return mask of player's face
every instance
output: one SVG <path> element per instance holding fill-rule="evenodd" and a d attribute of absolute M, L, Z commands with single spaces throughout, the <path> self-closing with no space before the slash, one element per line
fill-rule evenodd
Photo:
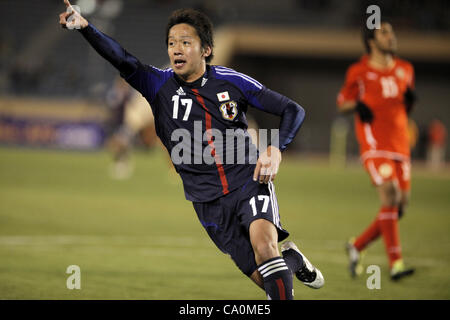
<path fill-rule="evenodd" d="M 396 52 L 397 46 L 397 42 L 395 34 L 391 25 L 392 24 L 386 23 L 382 23 L 379 29 L 375 31 L 375 35 L 374 44 L 377 49 L 383 53 L 387 54 L 385 53 L 393 54 Z"/>
<path fill-rule="evenodd" d="M 171 66 L 175 73 L 185 81 L 191 82 L 196 80 L 202 76 L 206 69 L 205 57 L 210 53 L 210 49 L 206 50 L 201 47 L 201 41 L 194 27 L 183 23 L 175 25 L 170 29 L 168 39 L 168 53 Z"/>

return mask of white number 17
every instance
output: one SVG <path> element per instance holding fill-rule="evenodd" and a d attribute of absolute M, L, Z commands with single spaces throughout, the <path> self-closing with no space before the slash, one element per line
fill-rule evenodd
<path fill-rule="evenodd" d="M 173 103 L 174 101 L 173 108 L 173 119 L 178 119 L 178 112 L 179 104 L 180 100 L 181 100 L 181 104 L 186 107 L 185 113 L 182 120 L 184 121 L 188 120 L 189 115 L 191 110 L 192 104 L 192 99 L 184 99 L 180 99 L 180 96 L 176 95 L 175 94 L 172 98 Z"/>
<path fill-rule="evenodd" d="M 260 201 L 264 201 L 263 204 L 262 210 L 261 211 L 262 213 L 266 213 L 268 208 L 269 200 L 269 196 L 265 195 L 258 195 L 258 200 Z M 257 214 L 256 201 L 255 197 L 252 197 L 249 202 L 252 208 L 253 214 L 253 216 L 256 216 Z"/>

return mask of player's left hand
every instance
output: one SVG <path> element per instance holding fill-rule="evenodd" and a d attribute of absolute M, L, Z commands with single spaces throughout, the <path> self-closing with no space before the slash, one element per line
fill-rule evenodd
<path fill-rule="evenodd" d="M 253 180 L 255 181 L 259 181 L 259 183 L 263 183 L 267 184 L 270 181 L 274 181 L 279 168 L 280 163 L 282 158 L 281 156 L 281 152 L 278 148 L 273 146 L 269 146 L 260 156 L 257 162 L 256 167 L 254 171 Z"/>
<path fill-rule="evenodd" d="M 409 115 L 412 110 L 413 106 L 417 99 L 417 97 L 414 91 L 409 87 L 408 87 L 404 94 L 404 101 L 407 113 L 408 113 Z"/>

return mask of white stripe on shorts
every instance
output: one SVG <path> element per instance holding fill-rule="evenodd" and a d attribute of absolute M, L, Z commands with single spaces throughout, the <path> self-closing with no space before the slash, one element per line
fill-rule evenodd
<path fill-rule="evenodd" d="M 274 187 L 273 182 L 269 181 L 268 186 L 269 191 L 270 195 L 271 203 L 273 218 L 273 222 L 276 226 L 281 228 L 280 221 L 280 219 L 278 211 L 278 206 Z"/>

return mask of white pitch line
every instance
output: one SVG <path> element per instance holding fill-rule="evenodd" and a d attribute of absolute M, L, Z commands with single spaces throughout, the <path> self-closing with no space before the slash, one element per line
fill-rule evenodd
<path fill-rule="evenodd" d="M 214 245 L 210 243 L 208 238 L 201 239 L 187 236 L 180 237 L 174 236 L 102 236 L 80 235 L 27 236 L 13 235 L 15 236 L 0 236 L 0 246 L 8 247 L 13 246 L 49 246 L 72 245 L 89 245 L 95 247 L 138 245 L 141 253 L 145 255 L 156 255 L 163 256 L 174 255 L 166 249 L 172 247 L 215 249 Z M 347 264 L 348 260 L 344 248 L 344 242 L 341 240 L 332 240 L 328 239 L 323 241 L 315 240 L 308 240 L 307 248 L 303 251 L 301 246 L 302 240 L 295 241 L 300 245 L 300 249 L 309 257 L 315 257 L 313 260 L 325 261 L 329 263 L 343 264 Z M 435 267 L 449 267 L 449 262 L 445 259 L 424 258 L 420 257 L 409 256 L 404 258 L 410 266 Z M 384 254 L 376 253 L 371 253 L 369 249 L 363 261 L 364 265 L 387 263 L 387 259 Z M 445 245 L 442 252 L 446 252 Z M 186 256 L 191 253 L 185 251 Z M 177 255 L 182 255 L 180 251 Z"/>
<path fill-rule="evenodd" d="M 7 246 L 37 246 L 44 245 L 48 246 L 55 245 L 98 245 L 102 244 L 113 245 L 127 245 L 132 244 L 149 245 L 172 246 L 190 247 L 195 246 L 201 246 L 207 244 L 207 239 L 203 240 L 192 237 L 164 236 L 101 236 L 79 235 L 56 235 L 54 236 L 0 236 L 0 245 Z"/>

